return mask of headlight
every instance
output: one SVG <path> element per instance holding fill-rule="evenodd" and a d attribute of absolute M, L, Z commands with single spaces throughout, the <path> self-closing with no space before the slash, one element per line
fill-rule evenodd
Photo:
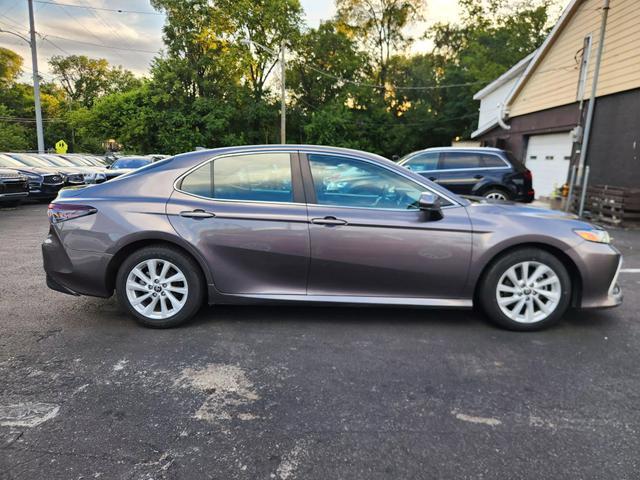
<path fill-rule="evenodd" d="M 20 172 L 24 175 L 30 180 L 41 181 L 43 180 L 43 177 L 37 174 L 29 172 Z"/>
<path fill-rule="evenodd" d="M 603 243 L 607 244 L 610 243 L 610 236 L 606 230 L 593 228 L 594 229 L 578 229 L 574 230 L 575 233 L 584 239 L 588 241 L 599 243 Z"/>

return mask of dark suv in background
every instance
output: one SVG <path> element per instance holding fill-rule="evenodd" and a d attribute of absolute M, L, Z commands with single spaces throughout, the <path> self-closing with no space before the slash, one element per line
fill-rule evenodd
<path fill-rule="evenodd" d="M 442 147 L 422 150 L 411 153 L 399 160 L 399 164 L 441 185 L 451 191 L 458 194 L 480 196 L 491 199 L 530 202 L 534 200 L 534 191 L 532 187 L 532 176 L 530 171 L 509 152 L 500 149 L 484 147 L 472 148 Z"/>

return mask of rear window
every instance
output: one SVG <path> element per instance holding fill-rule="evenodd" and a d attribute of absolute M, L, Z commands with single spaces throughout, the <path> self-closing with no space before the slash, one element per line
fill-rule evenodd
<path fill-rule="evenodd" d="M 150 164 L 153 160 L 146 158 L 120 158 L 113 163 L 111 167 L 113 169 L 136 169 Z"/>
<path fill-rule="evenodd" d="M 506 168 L 507 166 L 505 162 L 499 156 L 491 154 L 482 154 L 482 161 L 483 167 L 488 168 L 500 168 L 498 167 Z"/>

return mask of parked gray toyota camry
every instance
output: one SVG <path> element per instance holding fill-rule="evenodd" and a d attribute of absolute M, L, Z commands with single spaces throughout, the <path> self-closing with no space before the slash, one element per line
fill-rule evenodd
<path fill-rule="evenodd" d="M 42 247 L 48 287 L 69 294 L 108 297 L 115 291 L 122 306 L 142 324 L 152 327 L 172 327 L 191 319 L 206 300 L 210 304 L 289 302 L 447 307 L 481 307 L 489 318 L 505 328 L 530 331 L 556 323 L 570 306 L 581 308 L 612 307 L 623 302 L 617 279 L 622 255 L 609 244 L 608 232 L 568 214 L 502 202 L 462 199 L 421 176 L 376 155 L 347 149 L 297 145 L 223 148 L 182 154 L 153 164 L 102 184 L 63 190 L 49 208 L 50 231 Z"/>

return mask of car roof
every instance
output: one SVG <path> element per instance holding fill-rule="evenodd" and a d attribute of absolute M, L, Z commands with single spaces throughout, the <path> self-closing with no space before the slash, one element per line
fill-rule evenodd
<path fill-rule="evenodd" d="M 491 147 L 454 147 L 450 146 L 448 147 L 432 147 L 412 152 L 410 153 L 413 154 L 423 152 L 427 152 L 434 151 L 432 152 L 449 151 L 455 151 L 466 152 L 470 151 L 477 152 L 488 152 L 501 153 L 505 151 L 499 148 Z"/>
<path fill-rule="evenodd" d="M 276 151 L 281 152 L 300 152 L 310 151 L 329 154 L 354 156 L 367 159 L 374 159 L 378 161 L 387 162 L 395 165 L 396 163 L 382 156 L 373 153 L 347 148 L 321 145 L 299 144 L 264 144 L 260 145 L 244 145 L 200 150 L 179 154 L 174 157 L 180 160 L 195 157 L 211 157 L 221 155 L 236 153 L 246 153 Z"/>

